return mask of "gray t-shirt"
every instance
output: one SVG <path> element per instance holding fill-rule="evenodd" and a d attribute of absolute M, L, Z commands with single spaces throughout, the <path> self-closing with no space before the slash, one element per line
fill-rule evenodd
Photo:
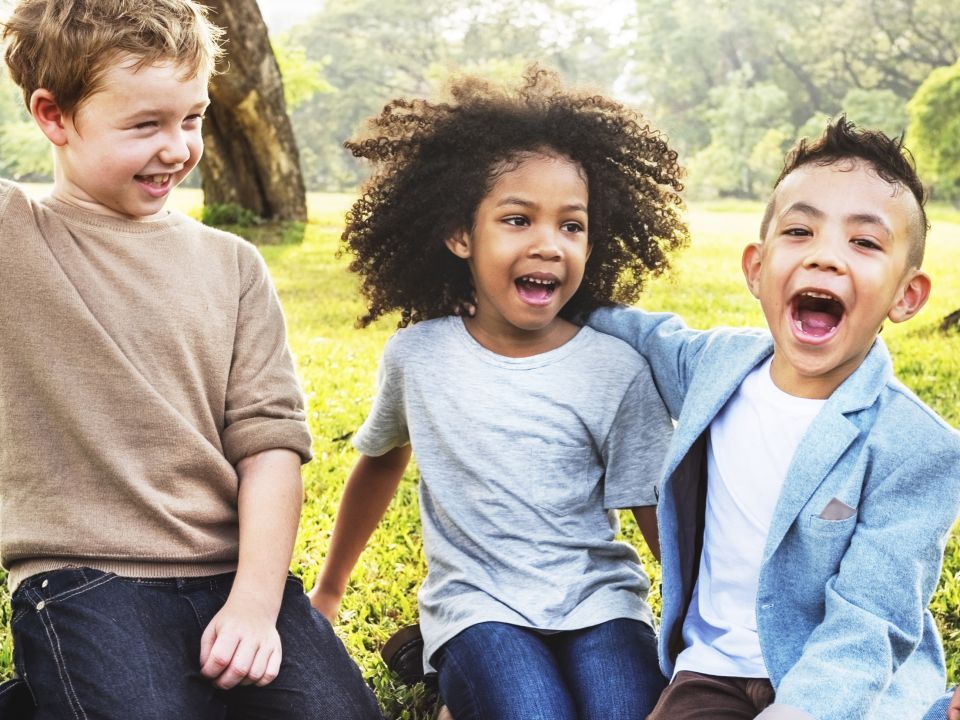
<path fill-rule="evenodd" d="M 672 426 L 643 358 L 623 342 L 585 327 L 562 347 L 533 357 L 511 358 L 492 353 L 473 339 L 458 316 L 418 323 L 395 334 L 386 345 L 380 366 L 378 392 L 371 412 L 353 440 L 358 451 L 374 457 L 411 442 L 420 472 L 420 509 L 428 573 L 419 593 L 420 624 L 425 643 L 425 661 L 451 637 L 478 622 L 496 621 L 551 631 L 580 629 L 625 616 L 653 624 L 646 598 L 649 583 L 633 547 L 614 539 L 620 525 L 613 509 L 657 504 L 656 486 Z"/>

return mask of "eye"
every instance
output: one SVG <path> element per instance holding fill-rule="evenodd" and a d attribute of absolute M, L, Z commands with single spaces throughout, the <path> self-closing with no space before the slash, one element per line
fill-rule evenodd
<path fill-rule="evenodd" d="M 808 228 L 804 227 L 787 227 L 783 232 L 783 234 L 788 236 L 795 237 L 802 237 L 807 236 L 812 234 Z"/>
<path fill-rule="evenodd" d="M 184 124 L 195 125 L 201 124 L 204 119 L 205 119 L 205 115 L 201 114 L 195 114 L 188 116 L 184 120 Z"/>
<path fill-rule="evenodd" d="M 502 218 L 502 222 L 517 227 L 523 227 L 529 225 L 529 220 L 525 216 L 519 215 L 513 215 Z"/>
<path fill-rule="evenodd" d="M 159 123 L 156 121 L 150 120 L 152 121 L 145 121 L 138 123 L 134 125 L 134 129 L 138 130 L 142 130 L 155 128 L 159 126 Z"/>
<path fill-rule="evenodd" d="M 585 231 L 584 225 L 579 222 L 575 221 L 569 221 L 561 224 L 561 229 L 566 232 L 573 233 L 579 233 Z"/>
<path fill-rule="evenodd" d="M 855 245 L 866 249 L 875 250 L 882 250 L 881 246 L 873 240 L 869 238 L 854 238 L 851 242 Z"/>

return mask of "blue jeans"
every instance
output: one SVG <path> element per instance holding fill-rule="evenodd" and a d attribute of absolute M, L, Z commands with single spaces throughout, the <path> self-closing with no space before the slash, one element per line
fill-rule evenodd
<path fill-rule="evenodd" d="M 438 671 L 441 696 L 457 720 L 642 720 L 653 708 L 666 682 L 659 669 L 654 631 L 647 624 L 635 620 L 618 619 L 580 630 L 551 633 L 495 622 L 480 623 L 463 631 L 442 646 L 431 660 Z"/>
<path fill-rule="evenodd" d="M 31 576 L 18 587 L 11 601 L 15 669 L 32 694 L 36 720 L 84 719 L 193 720 L 255 719 L 300 720 L 381 720 L 375 699 L 327 621 L 312 609 L 299 580 L 288 576 L 277 625 L 282 645 L 282 661 L 277 679 L 265 687 L 239 686 L 226 691 L 218 689 L 199 673 L 200 639 L 205 627 L 224 604 L 233 582 L 233 573 L 202 578 L 134 579 L 84 568 L 70 568 Z"/>

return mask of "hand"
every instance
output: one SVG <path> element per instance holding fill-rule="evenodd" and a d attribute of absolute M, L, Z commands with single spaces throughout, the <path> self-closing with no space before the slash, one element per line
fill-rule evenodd
<path fill-rule="evenodd" d="M 342 597 L 341 594 L 328 590 L 322 589 L 318 581 L 308 594 L 312 606 L 332 624 L 335 624 Z"/>
<path fill-rule="evenodd" d="M 958 686 L 954 693 L 948 709 L 947 716 L 948 720 L 960 720 L 960 686 Z"/>
<path fill-rule="evenodd" d="M 282 655 L 280 636 L 275 625 L 275 615 L 268 612 L 256 600 L 239 598 L 231 594 L 223 608 L 215 615 L 205 630 L 201 639 L 200 663 L 202 675 L 210 679 L 219 688 L 228 689 L 238 685 L 250 685 L 265 686 L 275 679 L 279 671 Z"/>

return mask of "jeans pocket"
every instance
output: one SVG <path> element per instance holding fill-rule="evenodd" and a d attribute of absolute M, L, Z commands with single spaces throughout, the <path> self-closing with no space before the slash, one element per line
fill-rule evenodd
<path fill-rule="evenodd" d="M 15 614 L 31 608 L 39 610 L 48 605 L 65 601 L 117 579 L 115 574 L 84 567 L 70 567 L 34 575 L 21 582 L 11 599 Z"/>

